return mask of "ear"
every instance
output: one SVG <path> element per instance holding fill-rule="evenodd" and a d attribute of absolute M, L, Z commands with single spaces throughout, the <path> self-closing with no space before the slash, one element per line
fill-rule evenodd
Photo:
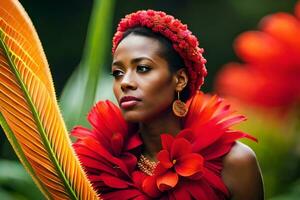
<path fill-rule="evenodd" d="M 178 70 L 175 75 L 176 82 L 176 86 L 175 90 L 180 92 L 181 91 L 185 88 L 188 82 L 188 76 L 185 68 L 182 68 Z"/>

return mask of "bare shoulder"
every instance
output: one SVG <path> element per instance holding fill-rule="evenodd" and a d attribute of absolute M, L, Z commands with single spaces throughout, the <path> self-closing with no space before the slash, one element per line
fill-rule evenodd
<path fill-rule="evenodd" d="M 263 194 L 263 186 L 261 173 L 259 165 L 257 161 L 256 156 L 254 152 L 251 148 L 246 145 L 239 142 L 237 142 L 232 148 L 228 154 L 224 157 L 223 162 L 223 166 L 222 177 L 225 184 L 231 193 L 232 199 L 237 200 L 244 199 L 242 200 L 254 199 L 260 200 L 264 199 Z"/>
<path fill-rule="evenodd" d="M 254 152 L 251 148 L 244 144 L 240 142 L 236 142 L 236 143 L 232 148 L 229 153 L 225 156 L 223 161 L 224 167 L 241 167 L 245 166 L 252 165 L 256 164 L 257 161 L 256 156 Z"/>

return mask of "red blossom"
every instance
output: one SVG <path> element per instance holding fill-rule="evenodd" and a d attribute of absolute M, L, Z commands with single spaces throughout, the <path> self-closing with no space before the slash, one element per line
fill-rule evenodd
<path fill-rule="evenodd" d="M 187 177 L 191 176 L 197 173 L 202 171 L 203 167 L 203 157 L 199 154 L 192 152 L 192 145 L 189 141 L 184 138 L 174 138 L 169 135 L 165 134 L 161 135 L 162 145 L 163 149 L 158 153 L 157 158 L 159 163 L 155 172 L 157 179 L 157 184 L 158 188 L 162 191 L 175 187 L 177 183 L 179 178 L 178 176 Z"/>
<path fill-rule="evenodd" d="M 171 169 L 173 167 L 175 171 L 176 172 L 181 176 L 187 177 L 201 171 L 203 166 L 203 159 L 201 155 L 193 153 L 192 150 L 192 145 L 189 141 L 184 138 L 180 137 L 173 138 L 173 137 L 169 135 L 163 134 L 162 136 L 161 134 L 163 148 L 158 154 L 158 160 L 160 161 L 161 165 L 167 169 Z"/>
<path fill-rule="evenodd" d="M 260 21 L 260 30 L 256 31 L 248 31 L 239 35 L 235 42 L 234 46 L 236 53 L 244 63 L 229 63 L 221 70 L 216 80 L 216 90 L 223 95 L 236 98 L 245 103 L 266 108 L 279 108 L 284 111 L 288 111 L 296 105 L 300 103 L 300 45 L 300 23 L 299 14 L 300 0 L 294 9 L 298 18 L 290 14 L 281 12 L 266 16 Z"/>

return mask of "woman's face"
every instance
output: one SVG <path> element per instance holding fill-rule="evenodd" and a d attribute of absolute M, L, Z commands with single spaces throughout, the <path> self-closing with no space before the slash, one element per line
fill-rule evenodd
<path fill-rule="evenodd" d="M 112 73 L 115 78 L 113 86 L 113 91 L 121 109 L 125 120 L 129 122 L 147 122 L 157 117 L 161 114 L 169 111 L 174 98 L 176 82 L 175 76 L 169 69 L 167 61 L 159 55 L 162 48 L 161 43 L 156 39 L 138 35 L 130 34 L 120 42 L 114 53 L 112 65 Z"/>

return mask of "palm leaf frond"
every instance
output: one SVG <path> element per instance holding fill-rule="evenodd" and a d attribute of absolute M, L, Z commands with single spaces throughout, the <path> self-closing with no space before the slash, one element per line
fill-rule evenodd
<path fill-rule="evenodd" d="M 25 167 L 41 190 L 48 199 L 97 199 L 98 195 L 93 189 L 76 156 L 73 149 L 63 120 L 60 113 L 57 103 L 49 67 L 40 42 L 32 24 L 29 18 L 24 10 L 17 0 L 1 0 L 0 13 L 0 122 L 9 140 L 22 163 Z"/>

